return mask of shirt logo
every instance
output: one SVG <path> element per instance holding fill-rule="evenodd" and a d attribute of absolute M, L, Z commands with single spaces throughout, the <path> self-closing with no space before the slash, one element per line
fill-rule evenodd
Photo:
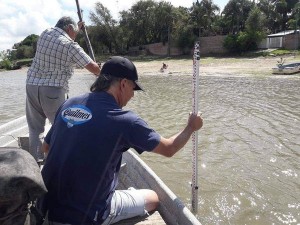
<path fill-rule="evenodd" d="M 67 125 L 69 128 L 74 126 L 75 125 L 79 125 L 87 122 L 92 118 L 92 114 L 90 110 L 91 109 L 89 109 L 83 105 L 74 105 L 62 111 L 61 116 L 63 120 L 67 123 Z"/>

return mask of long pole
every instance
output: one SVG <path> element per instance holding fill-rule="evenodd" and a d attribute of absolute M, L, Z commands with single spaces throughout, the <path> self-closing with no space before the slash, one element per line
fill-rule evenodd
<path fill-rule="evenodd" d="M 192 210 L 195 215 L 198 211 L 198 131 L 195 131 L 192 135 L 192 158 L 193 156 L 192 165 L 193 172 L 192 177 Z M 192 90 L 192 113 L 194 114 L 198 114 L 198 109 L 199 103 L 198 105 L 199 79 L 199 74 L 200 52 L 200 42 L 196 42 L 194 47 L 193 64 L 193 69 Z"/>
<path fill-rule="evenodd" d="M 95 61 L 96 61 L 95 58 L 93 50 L 89 39 L 85 25 L 84 24 L 82 28 L 84 35 L 84 36 L 88 49 L 90 57 Z M 80 22 L 83 22 L 81 10 L 79 5 L 79 1 L 77 0 L 76 0 L 77 10 L 77 12 L 79 19 Z"/>

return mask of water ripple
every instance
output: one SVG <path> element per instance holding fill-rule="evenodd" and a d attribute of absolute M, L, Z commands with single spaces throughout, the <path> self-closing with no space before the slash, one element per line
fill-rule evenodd
<path fill-rule="evenodd" d="M 197 216 L 204 225 L 217 224 L 254 224 L 258 225 L 271 224 L 296 224 L 300 222 L 299 210 L 300 206 L 300 100 L 299 90 L 300 82 L 299 77 L 240 77 L 211 75 L 201 76 L 199 90 L 199 109 L 203 112 L 204 126 L 199 132 L 199 211 Z M 157 75 L 154 73 L 150 76 L 142 76 L 140 81 L 147 92 L 137 92 L 126 108 L 131 109 L 137 113 L 162 135 L 167 137 L 176 133 L 184 127 L 187 121 L 189 112 L 192 111 L 191 80 L 191 74 L 166 76 Z M 181 151 L 172 158 L 166 158 L 150 153 L 146 153 L 141 156 L 149 165 L 186 204 L 190 206 L 191 190 L 190 184 L 192 171 L 192 146 L 190 141 Z M 0 73 L 0 89 L 1 101 L 0 124 L 23 115 L 25 111 L 25 75 L 17 71 Z M 70 96 L 86 92 L 93 80 L 92 76 L 78 75 L 71 80 L 71 89 Z"/>

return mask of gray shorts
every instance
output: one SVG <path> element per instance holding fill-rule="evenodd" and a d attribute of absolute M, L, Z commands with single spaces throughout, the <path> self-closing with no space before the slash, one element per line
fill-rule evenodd
<path fill-rule="evenodd" d="M 137 216 L 143 216 L 147 214 L 147 212 L 145 208 L 144 198 L 142 194 L 136 190 L 132 188 L 127 189 L 129 190 L 116 190 L 112 198 L 111 205 L 111 209 L 110 214 L 106 220 L 101 224 L 106 225 L 107 225 L 115 223 L 119 221 Z M 64 224 L 56 222 L 50 222 L 49 220 L 49 225 L 71 225 L 69 224 Z"/>
<path fill-rule="evenodd" d="M 116 190 L 112 198 L 110 215 L 108 217 L 103 223 L 103 225 L 107 225 L 112 224 L 124 219 L 131 218 L 137 216 L 143 216 L 148 213 L 145 209 L 145 203 L 143 195 L 140 194 L 142 193 L 132 188 L 127 189 L 129 190 Z"/>

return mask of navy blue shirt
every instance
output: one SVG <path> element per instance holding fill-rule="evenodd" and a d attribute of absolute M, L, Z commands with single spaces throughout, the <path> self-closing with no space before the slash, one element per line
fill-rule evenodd
<path fill-rule="evenodd" d="M 45 138 L 45 142 L 50 145 L 50 150 L 46 162 L 42 171 L 43 178 L 48 191 L 47 195 L 49 212 L 48 213 L 49 220 L 64 223 L 79 224 L 83 224 L 95 219 L 99 222 L 106 218 L 109 211 L 111 198 L 117 184 L 117 179 L 122 157 L 122 153 L 132 147 L 140 154 L 144 151 L 151 151 L 160 143 L 160 135 L 148 126 L 147 123 L 131 111 L 122 110 L 118 105 L 113 96 L 105 92 L 89 93 L 68 100 L 62 105 L 57 114 L 53 125 Z"/>

